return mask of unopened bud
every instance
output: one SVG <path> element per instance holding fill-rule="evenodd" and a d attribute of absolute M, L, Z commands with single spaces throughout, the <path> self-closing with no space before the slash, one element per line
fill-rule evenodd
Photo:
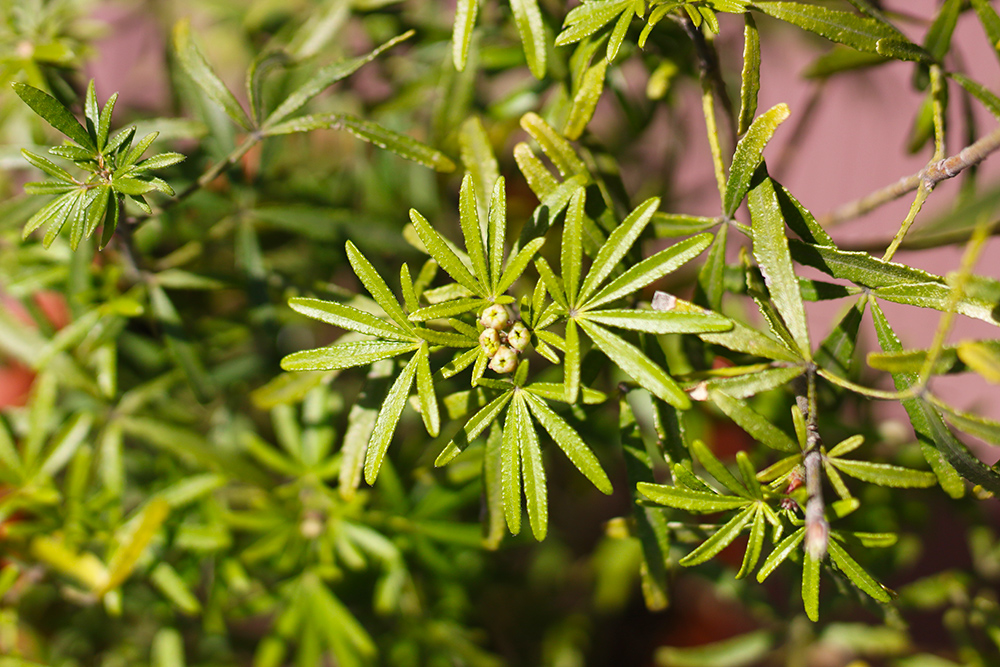
<path fill-rule="evenodd" d="M 480 346 L 489 357 L 493 357 L 500 348 L 501 344 L 497 330 L 492 328 L 486 328 L 479 334 L 479 342 Z"/>
<path fill-rule="evenodd" d="M 513 372 L 516 368 L 518 364 L 517 352 L 506 346 L 500 346 L 496 353 L 492 358 L 488 366 L 492 370 L 500 374 L 505 374 Z"/>
<path fill-rule="evenodd" d="M 528 346 L 530 342 L 530 332 L 522 322 L 516 322 L 511 328 L 507 335 L 507 345 L 519 352 L 523 352 Z"/>
<path fill-rule="evenodd" d="M 485 309 L 480 316 L 480 322 L 485 328 L 498 330 L 503 328 L 507 324 L 509 317 L 506 309 L 503 305 L 497 304 L 493 304 Z"/>

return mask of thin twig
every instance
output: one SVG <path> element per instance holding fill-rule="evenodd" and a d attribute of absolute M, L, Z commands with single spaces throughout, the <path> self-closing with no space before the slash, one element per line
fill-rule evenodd
<path fill-rule="evenodd" d="M 931 163 L 919 172 L 901 179 L 895 183 L 880 189 L 858 200 L 844 205 L 819 219 L 820 224 L 826 227 L 856 218 L 909 193 L 922 186 L 931 189 L 940 182 L 954 177 L 963 171 L 980 163 L 987 157 L 1000 148 L 1000 127 L 999 127 L 954 155 Z"/>
<path fill-rule="evenodd" d="M 807 378 L 808 386 L 806 396 L 796 396 L 796 403 L 806 422 L 806 447 L 803 459 L 805 471 L 805 483 L 808 496 L 805 511 L 805 550 L 815 560 L 822 560 L 826 555 L 829 536 L 829 525 L 826 519 L 822 487 L 822 441 L 818 432 L 815 369 L 810 368 Z"/>

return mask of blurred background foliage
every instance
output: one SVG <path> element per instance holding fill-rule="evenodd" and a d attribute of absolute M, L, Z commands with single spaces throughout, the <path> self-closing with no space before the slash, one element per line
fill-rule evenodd
<path fill-rule="evenodd" d="M 507 181 L 507 208 L 514 234 L 537 213 L 537 200 L 513 160 L 524 114 L 533 112 L 568 127 L 585 63 L 603 63 L 605 42 L 555 47 L 568 8 L 559 0 L 539 0 L 542 42 L 529 43 L 511 7 L 532 3 L 483 1 L 464 58 L 454 55 L 454 4 L 417 0 L 212 0 L 188 1 L 4 0 L 0 5 L 0 190 L 0 353 L 0 666 L 436 665 L 895 666 L 993 665 L 1000 661 L 1000 548 L 995 501 L 868 485 L 855 490 L 863 508 L 846 519 L 849 530 L 899 534 L 893 547 L 865 553 L 864 566 L 899 595 L 892 606 L 878 605 L 838 577 L 817 625 L 802 616 L 798 576 L 780 570 L 764 585 L 732 578 L 742 559 L 742 542 L 696 570 L 679 571 L 675 561 L 708 534 L 699 523 L 672 521 L 669 589 L 651 612 L 641 586 L 642 547 L 626 523 L 634 508 L 620 442 L 656 443 L 649 401 L 633 401 L 641 431 L 620 428 L 618 400 L 569 413 L 614 481 L 615 494 L 602 496 L 560 456 L 547 463 L 550 515 L 547 540 L 497 535 L 481 477 L 483 447 L 443 469 L 432 464 L 448 437 L 427 438 L 414 411 L 407 411 L 374 487 L 343 488 L 338 478 L 353 411 L 374 414 L 396 370 L 386 361 L 367 369 L 278 375 L 282 356 L 332 342 L 333 333 L 288 309 L 288 298 L 305 295 L 344 301 L 360 290 L 343 248 L 351 240 L 387 278 L 426 261 L 406 230 L 412 206 L 455 239 L 461 164 L 475 163 L 461 131 L 476 117 Z M 135 123 L 140 137 L 157 130 L 152 152 L 177 151 L 187 159 L 158 172 L 182 197 L 151 197 L 152 215 L 129 204 L 116 242 L 98 254 L 94 237 L 71 251 L 69 239 L 21 238 L 24 223 L 46 203 L 21 191 L 36 176 L 19 151 L 42 152 L 62 139 L 10 91 L 10 82 L 28 83 L 79 112 L 91 77 L 101 103 L 120 90 L 112 129 Z M 702 89 L 698 66 L 706 42 L 691 39 L 688 22 L 663 19 L 637 48 L 642 21 L 638 17 L 605 73 L 599 112 L 575 145 L 617 221 L 645 196 L 659 195 L 668 211 L 683 161 L 681 144 L 627 188 L 620 177 L 620 156 L 639 154 L 658 112 L 675 122 L 679 96 Z M 416 36 L 375 58 L 308 104 L 311 114 L 350 114 L 433 146 L 433 169 L 338 131 L 324 129 L 261 140 L 234 154 L 248 136 L 193 81 L 174 45 L 179 21 L 231 91 L 242 91 L 247 73 L 282 63 L 259 88 L 261 109 L 273 109 L 321 67 L 363 54 L 411 29 Z M 820 427 L 829 443 L 862 433 L 884 461 L 923 467 L 908 426 L 882 420 L 866 398 L 829 391 Z M 727 463 L 755 442 L 717 410 L 701 406 L 687 413 L 686 427 Z M 877 65 L 880 57 L 821 43 L 813 75 Z M 754 396 L 753 409 L 791 433 L 787 393 L 780 389 Z M 692 294 L 696 276 L 683 270 L 658 287 Z M 915 120 L 915 146 L 933 138 L 933 118 L 925 113 Z M 702 15 L 710 38 L 715 3 L 685 3 Z M 746 293 L 743 270 L 736 261 L 726 289 Z M 645 87 L 630 86 L 618 65 L 641 71 Z M 637 3 L 606 2 L 616 19 Z M 669 220 L 661 218 L 656 237 L 673 236 Z M 673 358 L 683 358 L 687 343 L 675 340 Z M 946 11 L 973 11 L 963 3 L 947 2 Z M 559 259 L 554 242 L 541 254 Z"/>

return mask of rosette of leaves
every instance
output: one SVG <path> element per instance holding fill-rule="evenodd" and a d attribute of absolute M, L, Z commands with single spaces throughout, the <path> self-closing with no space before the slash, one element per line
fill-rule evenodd
<path fill-rule="evenodd" d="M 112 95 L 102 109 L 98 104 L 93 80 L 88 87 L 84 104 L 85 126 L 66 107 L 46 92 L 22 83 L 13 83 L 14 91 L 35 113 L 68 138 L 63 145 L 49 149 L 50 154 L 69 161 L 87 175 L 78 178 L 46 157 L 22 149 L 22 154 L 28 162 L 45 173 L 50 179 L 25 184 L 25 192 L 38 195 L 57 196 L 28 220 L 24 229 L 25 237 L 43 225 L 49 225 L 42 243 L 48 248 L 68 223 L 71 248 L 75 250 L 83 239 L 89 239 L 102 224 L 101 249 L 109 243 L 118 224 L 123 203 L 129 200 L 149 215 L 153 212 L 143 196 L 155 190 L 173 196 L 173 190 L 166 182 L 151 174 L 152 170 L 166 168 L 185 159 L 179 153 L 163 153 L 140 159 L 159 133 L 150 133 L 133 145 L 136 127 L 128 127 L 110 136 L 111 119 L 118 93 Z"/>
<path fill-rule="evenodd" d="M 657 397 L 678 408 L 690 407 L 690 399 L 669 374 L 636 346 L 610 331 L 606 327 L 650 334 L 708 333 L 729 331 L 734 325 L 728 318 L 709 311 L 683 312 L 609 307 L 678 268 L 701 253 L 711 242 L 710 234 L 701 234 L 679 242 L 621 271 L 617 268 L 652 218 L 659 203 L 659 198 L 651 198 L 634 209 L 601 245 L 585 275 L 583 271 L 583 247 L 585 190 L 581 188 L 574 193 L 566 212 L 560 257 L 561 276 L 555 274 L 544 259 L 537 259 L 536 267 L 554 303 L 545 313 L 538 324 L 538 338 L 565 351 L 565 399 L 571 403 L 576 401 L 580 385 L 581 352 L 580 335 L 581 331 L 617 366 Z M 565 323 L 564 339 L 544 329 L 560 320 Z"/>
<path fill-rule="evenodd" d="M 801 560 L 803 568 L 802 597 L 807 614 L 812 621 L 818 620 L 820 559 L 799 548 L 806 536 L 807 526 L 782 500 L 789 497 L 760 482 L 762 474 L 757 472 L 744 451 L 737 454 L 738 478 L 702 443 L 696 440 L 689 447 L 696 460 L 728 493 L 721 493 L 679 462 L 672 467 L 674 483 L 669 485 L 640 482 L 637 486 L 639 493 L 657 504 L 693 513 L 712 514 L 736 510 L 735 514 L 718 526 L 711 535 L 679 561 L 683 566 L 694 566 L 710 560 L 749 528 L 750 533 L 737 579 L 749 575 L 756 567 L 762 553 L 768 525 L 772 527 L 771 541 L 775 545 L 758 572 L 757 579 L 762 583 L 785 559 Z M 887 603 L 891 600 L 890 592 L 861 567 L 844 549 L 843 543 L 854 543 L 866 548 L 891 546 L 896 540 L 895 535 L 884 533 L 862 533 L 833 530 L 826 548 L 833 566 L 858 588 L 877 601 Z M 855 497 L 831 503 L 829 511 L 834 519 L 843 518 L 861 505 Z M 794 496 L 804 501 L 804 488 L 800 486 Z M 787 524 L 795 530 L 782 540 Z"/>

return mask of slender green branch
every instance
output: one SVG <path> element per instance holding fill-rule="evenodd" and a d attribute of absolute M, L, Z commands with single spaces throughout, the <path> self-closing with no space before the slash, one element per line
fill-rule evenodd
<path fill-rule="evenodd" d="M 821 368 L 817 370 L 817 374 L 830 382 L 850 391 L 875 399 L 897 401 L 915 397 L 920 393 L 921 388 L 915 385 L 901 392 L 884 391 L 859 385 L 829 372 Z"/>
<path fill-rule="evenodd" d="M 895 183 L 880 189 L 862 198 L 838 208 L 820 219 L 820 223 L 826 227 L 859 217 L 915 190 L 922 186 L 932 189 L 937 183 L 954 177 L 966 169 L 979 164 L 991 154 L 1000 148 L 1000 126 L 974 143 L 968 146 L 955 155 L 933 162 L 919 172 L 901 179 Z"/>

